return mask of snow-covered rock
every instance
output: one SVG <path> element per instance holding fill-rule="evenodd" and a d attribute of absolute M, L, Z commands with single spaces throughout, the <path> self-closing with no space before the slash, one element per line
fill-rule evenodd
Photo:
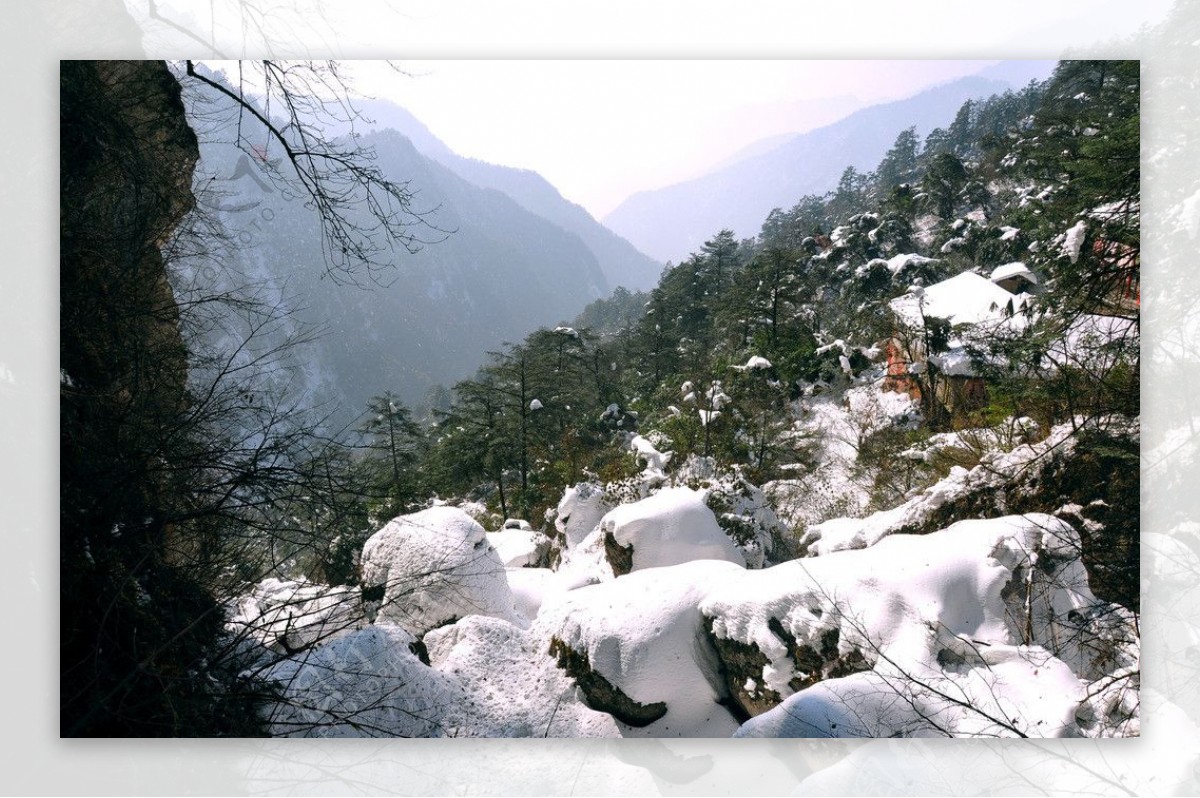
<path fill-rule="evenodd" d="M 705 493 L 684 487 L 664 488 L 644 500 L 614 508 L 603 517 L 595 533 L 605 537 L 611 562 L 614 556 L 628 557 L 628 568 L 612 563 L 614 570 L 626 572 L 671 565 L 694 560 L 722 560 L 744 566 L 745 560 L 705 502 Z M 611 552 L 613 546 L 629 551 L 628 555 Z"/>
<path fill-rule="evenodd" d="M 1137 650 L 1132 613 L 1097 600 L 1088 588 L 1077 533 L 1066 522 L 1043 513 L 984 520 L 965 520 L 930 535 L 895 535 L 868 549 L 787 563 L 715 586 L 700 606 L 714 636 L 743 648 L 735 663 L 724 662 L 730 692 L 751 711 L 776 698 L 795 697 L 742 730 L 743 735 L 796 734 L 807 727 L 809 736 L 850 736 L 942 734 L 993 736 L 1076 736 L 1075 712 L 1085 697 L 1084 685 L 1116 670 L 1137 666 Z"/>
<path fill-rule="evenodd" d="M 431 665 L 435 672 L 461 686 L 463 697 L 448 715 L 458 735 L 477 737 L 615 737 L 621 732 L 611 716 L 587 707 L 571 679 L 559 669 L 549 655 L 546 641 L 503 620 L 481 616 L 472 616 L 426 634 L 425 640 Z"/>
<path fill-rule="evenodd" d="M 284 659 L 264 674 L 265 680 L 278 684 L 282 694 L 277 702 L 267 704 L 263 713 L 273 736 L 331 737 L 440 737 L 454 734 L 453 724 L 445 722 L 447 710 L 464 702 L 462 689 L 422 663 L 413 649 L 416 639 L 408 632 L 394 624 L 378 623 L 340 638 L 300 658 Z"/>
<path fill-rule="evenodd" d="M 567 488 L 557 506 L 554 523 L 557 530 L 562 535 L 566 550 L 576 548 L 599 523 L 601 518 L 612 508 L 601 485 L 590 482 L 583 482 Z M 652 447 L 647 440 L 646 445 Z"/>
<path fill-rule="evenodd" d="M 487 539 L 496 551 L 500 560 L 505 567 L 519 567 L 535 565 L 545 557 L 551 541 L 541 532 L 531 529 L 528 522 L 521 521 L 524 526 L 508 527 L 498 531 L 486 533 Z"/>
<path fill-rule="evenodd" d="M 332 587 L 303 581 L 268 578 L 254 586 L 250 593 L 240 598 L 231 614 L 228 627 L 234 635 L 242 636 L 276 652 L 293 652 L 313 645 L 325 643 L 366 623 L 358 589 L 342 586 Z"/>
<path fill-rule="evenodd" d="M 606 583 L 576 589 L 545 605 L 530 632 L 552 642 L 552 652 L 561 667 L 578 682 L 590 705 L 613 713 L 622 723 L 623 736 L 690 737 L 729 736 L 739 725 L 718 701 L 722 697 L 715 653 L 704 641 L 699 606 L 707 590 L 746 572 L 727 562 L 696 561 L 665 568 L 645 569 Z"/>
<path fill-rule="evenodd" d="M 463 511 L 449 506 L 436 506 L 413 514 L 397 517 L 373 535 L 364 546 L 362 558 L 363 594 L 369 608 L 377 606 L 378 617 L 398 624 L 416 635 L 468 615 L 478 614 L 509 618 L 514 616 L 514 601 L 505 576 L 504 564 L 481 526 Z"/>
<path fill-rule="evenodd" d="M 914 668 L 914 673 L 890 674 L 872 670 L 825 682 L 791 696 L 777 707 L 748 721 L 735 733 L 735 737 L 971 737 L 1076 737 L 1075 709 L 1083 696 L 1082 686 L 1066 666 L 1038 647 L 1000 645 L 983 648 L 978 665 L 960 672 Z"/>

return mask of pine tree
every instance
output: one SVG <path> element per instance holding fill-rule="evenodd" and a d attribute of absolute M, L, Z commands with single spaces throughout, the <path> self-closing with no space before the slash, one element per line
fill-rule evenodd
<path fill-rule="evenodd" d="M 407 507 L 417 496 L 418 481 L 414 471 L 420 456 L 423 435 L 420 428 L 411 418 L 408 410 L 394 393 L 388 391 L 369 400 L 364 420 L 358 428 L 366 454 L 361 464 L 370 496 L 381 504 L 380 511 L 388 517 L 404 512 Z"/>

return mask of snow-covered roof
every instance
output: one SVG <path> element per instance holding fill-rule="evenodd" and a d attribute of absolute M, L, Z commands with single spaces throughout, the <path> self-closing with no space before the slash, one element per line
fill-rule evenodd
<path fill-rule="evenodd" d="M 990 280 L 972 272 L 965 272 L 925 288 L 919 292 L 910 292 L 891 301 L 888 305 L 901 321 L 913 327 L 923 327 L 925 318 L 934 317 L 947 319 L 952 325 L 1015 322 L 1016 315 L 1032 297 L 1025 293 L 1013 295 Z"/>
<path fill-rule="evenodd" d="M 995 283 L 1014 277 L 1019 276 L 1024 278 L 1034 285 L 1038 285 L 1038 280 L 1035 274 L 1022 262 L 1015 262 L 1003 265 L 994 268 L 990 276 L 990 280 Z"/>

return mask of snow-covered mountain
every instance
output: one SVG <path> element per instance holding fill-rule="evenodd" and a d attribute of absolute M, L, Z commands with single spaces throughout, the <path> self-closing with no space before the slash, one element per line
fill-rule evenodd
<path fill-rule="evenodd" d="M 663 265 L 638 250 L 631 244 L 594 219 L 583 207 L 565 199 L 558 190 L 537 172 L 495 164 L 458 155 L 433 134 L 423 123 L 405 109 L 387 101 L 369 100 L 361 102 L 363 115 L 375 129 L 392 129 L 406 136 L 421 154 L 437 162 L 472 184 L 504 193 L 528 211 L 544 218 L 577 235 L 591 250 L 611 287 L 623 286 L 632 290 L 646 290 L 656 284 Z"/>
<path fill-rule="evenodd" d="M 805 194 L 822 194 L 835 188 L 842 171 L 851 166 L 863 172 L 875 168 L 901 131 L 914 125 L 921 137 L 935 127 L 947 127 L 965 100 L 985 97 L 1028 83 L 1030 73 L 1044 77 L 1052 68 L 1045 62 L 1018 62 L 1037 66 L 992 68 L 988 75 L 970 76 L 929 89 L 904 100 L 864 108 L 835 123 L 793 137 L 772 137 L 765 148 L 752 145 L 748 155 L 692 180 L 632 195 L 603 219 L 604 223 L 643 251 L 660 260 L 677 262 L 696 250 L 715 231 L 728 226 L 740 237 L 755 235 L 772 208 L 789 207 Z"/>
<path fill-rule="evenodd" d="M 249 282 L 264 286 L 265 296 L 293 312 L 284 326 L 294 331 L 308 324 L 325 332 L 309 349 L 302 368 L 310 384 L 306 390 L 332 403 L 340 420 L 352 419 L 372 396 L 392 389 L 410 406 L 420 406 L 427 390 L 466 378 L 484 362 L 487 352 L 519 339 L 538 326 L 572 319 L 591 301 L 607 295 L 614 286 L 594 253 L 603 252 L 610 271 L 630 276 L 643 269 L 651 282 L 658 276 L 658 266 L 591 220 L 582 209 L 565 202 L 550 185 L 534 174 L 457 159 L 415 128 L 413 134 L 425 149 L 458 166 L 457 171 L 422 153 L 411 140 L 390 127 L 360 136 L 360 145 L 375 151 L 375 166 L 413 192 L 412 209 L 419 217 L 410 228 L 417 252 L 395 252 L 392 263 L 362 285 L 340 285 L 326 276 L 327 263 L 314 210 L 276 185 L 245 149 L 232 144 L 230 109 L 217 97 L 193 99 L 191 119 L 201 138 L 201 157 L 195 185 L 203 207 L 216 214 L 226 232 L 222 273 L 207 275 L 228 290 Z M 256 141 L 252 120 L 243 117 L 242 141 Z M 535 205 L 558 221 L 530 210 Z M 474 172 L 480 183 L 462 176 Z M 507 182 L 508 192 L 492 187 Z"/>

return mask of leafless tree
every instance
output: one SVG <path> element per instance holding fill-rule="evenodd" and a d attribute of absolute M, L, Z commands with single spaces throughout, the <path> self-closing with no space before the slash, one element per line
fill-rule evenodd
<path fill-rule="evenodd" d="M 380 170 L 373 151 L 359 145 L 355 127 L 364 121 L 349 92 L 341 66 L 336 61 L 273 61 L 237 62 L 235 76 L 220 75 L 191 60 L 183 61 L 180 79 L 205 87 L 234 105 L 233 141 L 286 196 L 298 197 L 313 210 L 321 231 L 323 254 L 329 276 L 334 280 L 364 286 L 386 281 L 396 250 L 412 254 L 448 235 L 429 219 L 437 207 L 420 207 L 415 187 Z"/>

